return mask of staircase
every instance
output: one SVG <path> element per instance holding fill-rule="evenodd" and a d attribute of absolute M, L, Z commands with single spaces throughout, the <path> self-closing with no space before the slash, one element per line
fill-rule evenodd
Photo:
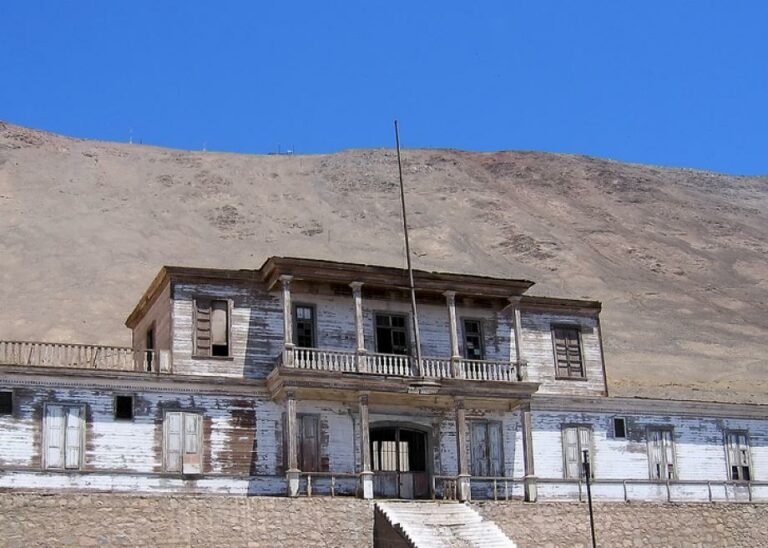
<path fill-rule="evenodd" d="M 490 548 L 497 547 L 512 548 L 516 546 L 495 523 L 484 519 L 479 513 L 464 504 L 456 502 L 417 502 L 377 502 L 375 506 L 377 523 L 374 536 L 374 547 L 385 548 L 400 546 L 409 546 L 415 548 L 440 548 L 477 547 Z M 403 542 L 391 542 L 395 535 L 402 538 Z M 392 531 L 381 530 L 387 525 Z"/>

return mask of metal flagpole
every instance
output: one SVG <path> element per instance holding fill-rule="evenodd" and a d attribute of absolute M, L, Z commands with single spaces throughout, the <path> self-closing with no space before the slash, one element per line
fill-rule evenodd
<path fill-rule="evenodd" d="M 596 548 L 596 541 L 593 510 L 591 491 L 591 471 L 588 450 L 583 450 L 583 464 L 587 490 L 588 504 L 590 521 L 591 535 L 592 547 Z"/>
<path fill-rule="evenodd" d="M 415 340 L 416 357 L 418 374 L 421 375 L 421 352 L 420 335 L 416 302 L 414 279 L 411 258 L 407 220 L 404 187 L 400 146 L 399 127 L 398 120 L 394 121 L 399 177 L 400 193 L 401 201 L 403 226 L 406 252 L 407 266 L 409 277 L 409 283 Z"/>

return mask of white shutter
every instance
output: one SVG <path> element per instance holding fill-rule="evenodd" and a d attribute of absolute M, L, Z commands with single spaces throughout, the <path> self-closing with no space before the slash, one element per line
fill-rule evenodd
<path fill-rule="evenodd" d="M 675 475 L 674 464 L 674 453 L 672 437 L 672 432 L 668 430 L 662 431 L 662 435 L 664 454 L 665 473 L 663 477 L 665 479 L 674 479 Z"/>
<path fill-rule="evenodd" d="M 563 448 L 565 460 L 565 477 L 571 479 L 575 479 L 579 478 L 581 474 L 578 441 L 578 429 L 574 427 L 569 427 L 564 429 L 563 434 Z"/>
<path fill-rule="evenodd" d="M 165 470 L 171 472 L 181 472 L 181 447 L 182 443 L 181 418 L 182 414 L 179 412 L 167 412 L 165 418 Z"/>
<path fill-rule="evenodd" d="M 502 433 L 501 422 L 490 422 L 488 425 L 489 455 L 490 475 L 495 477 L 504 476 Z"/>
<path fill-rule="evenodd" d="M 46 468 L 64 468 L 63 456 L 65 419 L 64 421 L 64 407 L 56 405 L 47 405 L 45 409 L 45 418 L 44 422 L 45 428 L 45 464 Z"/>
<path fill-rule="evenodd" d="M 586 449 L 588 453 L 588 457 L 590 464 L 590 477 L 594 477 L 594 459 L 592 454 L 591 441 L 591 430 L 586 427 L 581 427 L 578 429 L 579 437 L 578 457 L 580 469 L 580 475 L 583 474 L 583 463 L 584 465 L 583 453 Z"/>
<path fill-rule="evenodd" d="M 65 408 L 66 412 L 65 455 L 65 468 L 70 469 L 79 469 L 81 460 L 82 432 L 82 422 L 83 424 L 82 409 L 78 406 L 70 406 Z"/>
<path fill-rule="evenodd" d="M 653 430 L 649 432 L 649 438 L 648 442 L 649 454 L 650 478 L 653 479 L 663 479 L 661 448 L 661 432 L 657 430 Z"/>
<path fill-rule="evenodd" d="M 202 469 L 201 462 L 200 439 L 200 415 L 192 413 L 183 413 L 183 419 L 184 427 L 183 442 L 184 448 L 183 461 L 182 465 L 184 474 L 200 474 Z"/>

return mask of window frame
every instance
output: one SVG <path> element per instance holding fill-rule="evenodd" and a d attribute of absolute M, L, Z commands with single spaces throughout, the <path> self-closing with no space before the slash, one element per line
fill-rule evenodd
<path fill-rule="evenodd" d="M 652 481 L 663 482 L 676 480 L 679 477 L 676 459 L 676 449 L 675 430 L 673 426 L 664 425 L 660 426 L 653 425 L 647 427 L 646 434 L 646 452 L 648 464 L 649 479 Z M 651 433 L 656 431 L 661 433 L 666 432 L 670 432 L 670 444 L 672 456 L 672 476 L 669 475 L 669 462 L 666 461 L 666 452 L 662 450 L 662 455 L 666 465 L 666 478 L 658 478 L 654 477 L 654 463 L 651 454 Z"/>
<path fill-rule="evenodd" d="M 198 294 L 192 298 L 192 326 L 191 330 L 192 344 L 192 359 L 221 360 L 225 361 L 233 359 L 233 340 L 232 335 L 233 303 L 233 299 L 224 297 L 210 296 L 203 294 Z M 197 326 L 198 307 L 197 303 L 201 300 L 206 300 L 211 304 L 210 309 L 213 310 L 212 303 L 216 301 L 227 302 L 227 355 L 223 356 L 213 355 L 213 344 L 211 344 L 209 355 L 199 353 L 198 345 Z"/>
<path fill-rule="evenodd" d="M 113 420 L 120 422 L 133 422 L 135 417 L 135 394 L 113 394 Z M 118 398 L 124 398 L 126 397 L 131 399 L 131 414 L 130 418 L 121 417 L 117 417 L 117 408 L 118 410 L 117 402 Z"/>
<path fill-rule="evenodd" d="M 51 470 L 64 473 L 83 470 L 85 461 L 85 439 L 87 427 L 86 412 L 86 404 L 78 403 L 44 402 L 42 418 L 42 435 L 41 468 L 44 470 Z M 46 422 L 49 407 L 76 408 L 80 408 L 81 426 L 79 434 L 78 468 L 67 468 L 66 463 L 66 433 L 67 425 L 65 420 L 63 428 L 62 463 L 63 467 L 52 467 L 48 462 L 48 428 Z"/>
<path fill-rule="evenodd" d="M 462 350 L 464 359 L 482 361 L 486 360 L 485 329 L 483 319 L 474 317 L 460 317 L 462 337 Z M 481 358 L 470 358 L 468 355 L 466 321 L 473 322 L 477 322 L 479 327 L 480 349 Z"/>
<path fill-rule="evenodd" d="M 315 303 L 295 302 L 292 305 L 292 318 L 294 342 L 297 347 L 304 348 L 318 348 L 317 325 L 317 307 Z M 299 308 L 309 308 L 312 312 L 312 316 L 311 320 L 312 328 L 312 346 L 302 346 L 298 344 L 298 322 L 297 309 Z"/>
<path fill-rule="evenodd" d="M 751 452 L 751 447 L 749 431 L 744 429 L 728 429 L 724 431 L 724 447 L 726 455 L 726 476 L 729 481 L 740 483 L 747 483 L 751 482 L 754 475 L 753 464 L 753 460 Z M 735 479 L 732 478 L 732 469 L 734 465 L 731 461 L 729 446 L 729 436 L 733 435 L 740 436 L 744 436 L 746 445 L 746 449 L 748 462 L 747 466 L 749 471 L 749 479 L 743 479 L 743 470 L 739 470 L 739 478 Z M 741 469 L 744 465 L 736 465 Z"/>
<path fill-rule="evenodd" d="M 384 354 L 397 355 L 411 357 L 412 355 L 411 336 L 412 326 L 410 314 L 406 312 L 398 312 L 374 310 L 372 315 L 374 342 L 374 352 L 378 354 Z M 379 346 L 378 325 L 377 318 L 380 316 L 394 316 L 403 317 L 405 321 L 404 329 L 405 339 L 405 344 L 406 352 L 403 354 L 398 354 L 384 353 L 379 351 Z"/>
<path fill-rule="evenodd" d="M 10 397 L 10 409 L 8 413 L 0 413 L 0 417 L 14 417 L 16 408 L 16 396 L 15 391 L 11 388 L 0 388 L 0 393 L 8 393 Z"/>
<path fill-rule="evenodd" d="M 583 345 L 582 335 L 583 327 L 579 323 L 557 322 L 550 323 L 550 332 L 553 354 L 553 359 L 555 370 L 555 380 L 578 381 L 588 381 L 586 363 Z M 581 360 L 581 376 L 562 376 L 560 373 L 560 368 L 557 355 L 557 340 L 555 334 L 556 329 L 566 330 L 565 329 L 575 331 L 578 344 L 579 355 Z M 569 365 L 568 370 L 572 370 Z"/>
<path fill-rule="evenodd" d="M 594 479 L 596 470 L 595 461 L 594 429 L 592 425 L 587 423 L 563 423 L 561 426 L 561 448 L 563 472 L 563 478 L 569 480 L 579 480 L 583 478 L 584 470 L 583 449 L 580 436 L 580 430 L 586 430 L 589 432 L 589 447 L 587 448 L 590 459 L 590 479 Z M 578 477 L 574 478 L 569 476 L 568 467 L 566 432 L 569 429 L 576 429 L 577 448 L 579 471 Z"/>

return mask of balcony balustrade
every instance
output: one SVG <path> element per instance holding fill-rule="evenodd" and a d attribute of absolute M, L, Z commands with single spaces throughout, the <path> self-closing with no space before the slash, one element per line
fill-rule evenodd
<path fill-rule="evenodd" d="M 0 365 L 6 365 L 76 369 L 91 369 L 121 371 L 157 371 L 162 357 L 167 361 L 167 356 L 160 357 L 158 352 L 151 350 L 136 351 L 128 347 L 22 341 L 0 341 Z"/>

